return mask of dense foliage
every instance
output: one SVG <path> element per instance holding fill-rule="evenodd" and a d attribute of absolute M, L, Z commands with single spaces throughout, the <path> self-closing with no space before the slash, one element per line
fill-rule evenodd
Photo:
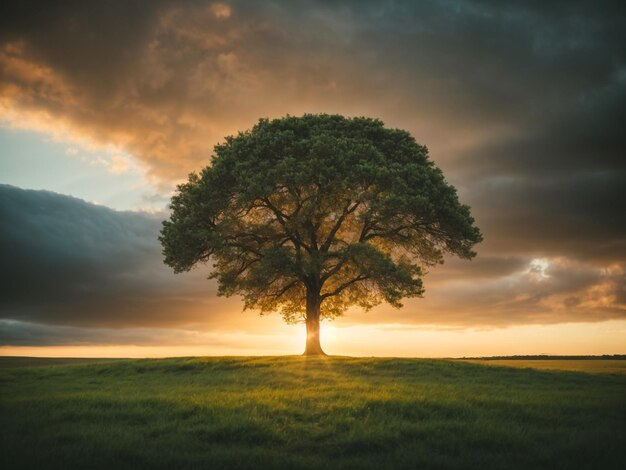
<path fill-rule="evenodd" d="M 242 294 L 246 307 L 266 312 L 280 311 L 288 322 L 339 316 L 351 304 L 369 309 L 383 301 L 400 308 L 402 297 L 422 296 L 424 268 L 440 263 L 445 252 L 467 259 L 474 257 L 472 246 L 482 240 L 468 207 L 459 203 L 455 189 L 445 181 L 443 174 L 429 159 L 427 150 L 405 131 L 385 128 L 381 121 L 367 118 L 347 118 L 336 115 L 306 115 L 272 120 L 262 119 L 251 130 L 226 138 L 224 143 L 217 145 L 211 164 L 179 187 L 171 203 L 171 219 L 164 223 L 161 238 L 166 262 L 178 272 L 188 270 L 197 263 L 211 261 L 221 295 Z"/>

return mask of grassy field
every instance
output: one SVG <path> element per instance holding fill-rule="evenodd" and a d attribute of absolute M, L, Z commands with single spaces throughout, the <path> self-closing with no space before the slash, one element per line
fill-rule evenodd
<path fill-rule="evenodd" d="M 476 359 L 467 361 L 485 365 L 498 366 L 528 368 L 550 370 L 573 371 L 590 373 L 609 374 L 626 374 L 626 360 L 594 359 L 568 359 L 564 360 L 544 359 L 533 360 L 525 359 Z"/>
<path fill-rule="evenodd" d="M 621 469 L 626 458 L 626 376 L 497 367 L 460 361 L 401 359 L 262 357 L 254 358 L 191 358 L 130 360 L 47 366 L 27 366 L 6 360 L 0 371 L 0 467 L 4 469 L 74 468 L 254 468 L 333 469 L 337 468 L 512 469 Z"/>

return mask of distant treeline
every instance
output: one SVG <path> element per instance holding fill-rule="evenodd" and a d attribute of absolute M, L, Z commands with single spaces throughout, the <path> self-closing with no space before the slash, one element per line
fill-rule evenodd
<path fill-rule="evenodd" d="M 617 355 L 593 355 L 589 356 L 581 355 L 578 356 L 574 355 L 525 355 L 503 356 L 475 357 L 468 357 L 456 358 L 459 359 L 486 360 L 626 360 L 626 355 L 622 354 Z"/>

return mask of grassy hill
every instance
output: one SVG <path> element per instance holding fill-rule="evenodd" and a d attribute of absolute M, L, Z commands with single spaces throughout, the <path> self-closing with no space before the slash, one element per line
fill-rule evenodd
<path fill-rule="evenodd" d="M 621 468 L 626 458 L 626 376 L 509 368 L 446 360 L 278 357 L 243 358 L 192 358 L 129 360 L 48 366 L 8 367 L 0 368 L 0 467 L 4 469 L 23 468 L 116 468 L 321 468 L 328 470 L 339 468 L 526 469 Z"/>

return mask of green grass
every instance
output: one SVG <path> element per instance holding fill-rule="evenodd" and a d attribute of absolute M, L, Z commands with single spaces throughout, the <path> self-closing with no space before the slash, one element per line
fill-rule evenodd
<path fill-rule="evenodd" d="M 487 365 L 513 367 L 554 370 L 578 371 L 579 372 L 609 374 L 626 374 L 626 360 L 622 359 L 564 359 L 566 360 L 542 359 L 535 360 L 529 359 L 477 359 L 466 361 Z"/>
<path fill-rule="evenodd" d="M 4 469 L 73 468 L 103 469 L 146 468 L 254 468 L 333 469 L 337 468 L 512 469 L 621 468 L 626 458 L 626 376 L 507 368 L 442 360 L 277 357 L 255 358 L 193 358 L 124 360 L 107 363 L 0 368 L 0 467 Z"/>

